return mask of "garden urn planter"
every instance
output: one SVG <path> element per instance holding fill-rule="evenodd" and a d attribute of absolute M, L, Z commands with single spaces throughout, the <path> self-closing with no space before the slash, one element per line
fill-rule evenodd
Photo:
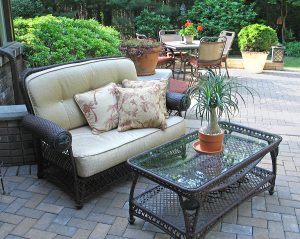
<path fill-rule="evenodd" d="M 264 67 L 268 54 L 269 53 L 263 52 L 256 52 L 242 51 L 241 54 L 242 52 L 243 63 L 245 70 L 251 73 L 260 73 L 263 71 Z"/>
<path fill-rule="evenodd" d="M 185 34 L 184 39 L 185 44 L 192 44 L 194 36 L 192 35 L 186 35 Z"/>
<path fill-rule="evenodd" d="M 142 56 L 138 57 L 131 58 L 133 61 L 135 65 L 137 71 L 137 75 L 140 76 L 146 76 L 155 74 L 155 69 L 157 65 L 158 59 L 161 49 L 161 47 L 157 47 L 155 48 L 154 48 L 150 51 L 143 54 Z"/>

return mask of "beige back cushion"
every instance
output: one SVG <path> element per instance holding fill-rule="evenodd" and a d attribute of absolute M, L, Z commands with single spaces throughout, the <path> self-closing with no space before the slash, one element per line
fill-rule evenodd
<path fill-rule="evenodd" d="M 202 61 L 214 61 L 221 60 L 221 59 L 225 44 L 225 42 L 201 42 L 200 46 L 199 47 L 199 60 Z"/>
<path fill-rule="evenodd" d="M 103 86 L 111 82 L 121 84 L 123 79 L 137 80 L 136 70 L 132 61 L 125 58 L 111 58 L 107 59 L 97 59 L 78 63 L 74 63 L 56 67 L 29 75 L 25 81 L 28 93 L 35 115 L 48 119 L 67 129 L 72 129 L 88 124 L 76 103 L 74 99 L 75 94 L 86 92 Z"/>

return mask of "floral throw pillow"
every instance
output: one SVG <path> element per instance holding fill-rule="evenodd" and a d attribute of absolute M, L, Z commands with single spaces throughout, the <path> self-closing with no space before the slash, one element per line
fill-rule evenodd
<path fill-rule="evenodd" d="M 118 126 L 117 95 L 117 86 L 115 83 L 111 83 L 103 87 L 94 90 L 79 94 L 74 95 L 75 100 L 83 113 L 89 125 L 92 129 L 93 133 L 97 134 L 106 131 L 108 131 Z"/>
<path fill-rule="evenodd" d="M 156 128 L 165 129 L 167 125 L 164 113 L 161 109 L 159 104 L 160 98 L 159 94 L 160 88 L 158 87 L 147 87 L 137 90 L 134 88 L 118 88 L 118 102 L 119 120 L 118 131 L 125 131 L 134 128 Z"/>
<path fill-rule="evenodd" d="M 159 92 L 160 102 L 160 106 L 163 111 L 166 118 L 169 116 L 167 112 L 166 101 L 166 95 L 168 84 L 168 80 L 164 79 L 160 80 L 135 81 L 131 81 L 127 79 L 124 79 L 122 82 L 123 87 L 128 88 L 135 88 L 152 87 L 159 87 L 160 91 Z"/>

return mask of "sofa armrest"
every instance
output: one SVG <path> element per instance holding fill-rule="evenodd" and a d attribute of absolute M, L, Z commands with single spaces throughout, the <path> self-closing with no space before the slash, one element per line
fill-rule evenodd
<path fill-rule="evenodd" d="M 171 92 L 167 92 L 166 99 L 167 110 L 177 110 L 178 112 L 185 111 L 188 109 L 191 103 L 191 101 L 188 95 L 186 94 Z"/>
<path fill-rule="evenodd" d="M 70 132 L 51 121 L 32 115 L 28 115 L 23 118 L 23 126 L 30 131 L 31 131 L 34 136 L 39 139 L 43 141 L 53 147 L 56 151 L 61 152 L 62 152 L 70 148 L 72 143 L 72 137 L 70 133 Z"/>

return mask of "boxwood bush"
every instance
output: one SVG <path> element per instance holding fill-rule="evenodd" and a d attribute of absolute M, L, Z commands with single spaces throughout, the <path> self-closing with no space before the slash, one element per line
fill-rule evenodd
<path fill-rule="evenodd" d="M 263 24 L 252 24 L 242 28 L 238 35 L 238 40 L 239 46 L 241 51 L 265 52 L 270 50 L 271 46 L 274 46 L 278 44 L 278 38 L 275 30 Z"/>
<path fill-rule="evenodd" d="M 286 55 L 292 57 L 300 57 L 300 43 L 299 41 L 296 41 L 292 42 L 288 42 L 286 45 Z"/>
<path fill-rule="evenodd" d="M 154 12 L 150 12 L 146 9 L 144 9 L 139 16 L 135 18 L 136 28 L 138 33 L 143 34 L 154 39 L 158 39 L 158 36 L 159 30 L 172 30 L 173 28 L 169 18 L 163 15 L 160 15 Z"/>
<path fill-rule="evenodd" d="M 15 19 L 14 21 L 16 40 L 25 43 L 24 54 L 29 66 L 34 67 L 65 62 L 92 57 L 100 56 L 119 55 L 120 35 L 116 30 L 110 27 L 104 27 L 94 20 L 76 20 L 63 17 L 55 17 L 51 15 L 45 16 L 26 19 L 20 18 Z"/>

